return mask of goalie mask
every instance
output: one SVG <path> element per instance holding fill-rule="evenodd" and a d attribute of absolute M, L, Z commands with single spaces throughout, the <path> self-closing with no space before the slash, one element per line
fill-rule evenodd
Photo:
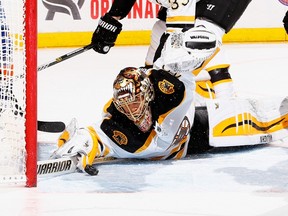
<path fill-rule="evenodd" d="M 120 71 L 113 84 L 113 102 L 116 107 L 118 111 L 124 114 L 131 120 L 136 124 L 142 121 L 142 117 L 146 116 L 148 111 L 150 111 L 149 106 L 149 102 L 154 99 L 154 94 L 153 87 L 147 75 L 142 71 L 136 68 L 132 67 L 127 67 Z"/>

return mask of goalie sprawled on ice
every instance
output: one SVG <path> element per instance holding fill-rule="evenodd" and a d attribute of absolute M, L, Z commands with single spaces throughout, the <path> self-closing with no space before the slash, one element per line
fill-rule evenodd
<path fill-rule="evenodd" d="M 60 158 L 65 157 L 72 158 L 77 164 L 78 169 L 93 175 L 98 173 L 97 169 L 92 166 L 95 159 L 112 157 L 117 158 L 132 158 L 154 160 L 181 159 L 187 155 L 217 147 L 265 144 L 288 137 L 288 98 L 247 99 L 234 97 L 230 98 L 206 99 L 202 102 L 205 106 L 195 106 L 195 76 L 209 61 L 217 51 L 215 37 L 207 32 L 204 38 L 210 44 L 214 42 L 215 47 L 209 46 L 210 49 L 194 50 L 193 41 L 199 33 L 192 29 L 183 33 L 171 34 L 168 38 L 160 60 L 156 63 L 156 68 L 149 69 L 132 67 L 122 69 L 113 83 L 113 97 L 105 106 L 103 119 L 91 126 L 79 128 L 74 118 L 58 139 L 58 149 L 53 153 L 52 158 Z"/>

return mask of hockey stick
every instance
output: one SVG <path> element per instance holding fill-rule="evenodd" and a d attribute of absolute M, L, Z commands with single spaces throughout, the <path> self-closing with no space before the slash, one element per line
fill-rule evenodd
<path fill-rule="evenodd" d="M 77 55 L 87 51 L 94 47 L 94 45 L 92 44 L 88 44 L 90 45 L 87 45 L 81 48 L 75 50 L 59 57 L 52 61 L 48 63 L 38 66 L 37 72 L 38 70 L 38 72 L 47 68 L 54 65 L 66 60 Z"/>
<path fill-rule="evenodd" d="M 45 132 L 56 133 L 58 133 L 64 131 L 66 127 L 65 123 L 60 121 L 39 121 L 38 119 L 37 124 L 37 130 Z"/>
<path fill-rule="evenodd" d="M 54 159 L 50 159 L 41 161 L 37 161 L 37 176 L 40 177 L 56 176 L 73 173 L 76 172 L 77 168 L 76 164 L 77 162 L 77 158 L 64 157 L 62 158 Z M 117 163 L 125 162 L 133 160 L 134 159 L 119 159 L 112 157 L 108 157 L 106 158 L 96 158 L 93 162 L 94 166 L 106 164 Z"/>
<path fill-rule="evenodd" d="M 72 57 L 82 53 L 89 50 L 95 46 L 92 43 L 81 48 L 75 50 L 59 57 L 55 59 L 55 60 L 37 67 L 37 70 L 38 72 L 56 64 L 57 64 Z M 53 122 L 39 121 L 38 119 L 37 124 L 38 122 L 38 128 L 36 128 L 40 131 L 47 132 L 56 133 L 64 131 L 65 127 L 66 127 L 65 123 L 58 121 Z"/>
<path fill-rule="evenodd" d="M 65 158 L 53 159 L 41 161 L 37 161 L 37 176 L 49 176 L 61 175 L 75 172 L 77 167 L 76 168 L 76 163 L 70 158 Z"/>
<path fill-rule="evenodd" d="M 66 127 L 65 123 L 60 121 L 41 121 L 37 120 L 37 130 L 45 132 L 56 133 L 64 131 L 64 130 Z M 11 93 L 13 101 L 17 104 L 16 105 L 23 115 L 23 110 L 21 106 L 18 103 L 18 101 L 16 97 L 12 92 L 12 90 L 11 89 Z"/>
<path fill-rule="evenodd" d="M 72 57 L 82 53 L 91 49 L 95 45 L 90 44 L 75 50 L 59 57 L 55 59 L 55 60 L 37 67 L 37 70 L 38 72 L 56 64 L 57 64 Z M 66 127 L 65 123 L 58 121 L 53 122 L 39 121 L 38 119 L 38 128 L 36 128 L 40 131 L 47 132 L 56 133 L 64 131 L 65 127 Z"/>

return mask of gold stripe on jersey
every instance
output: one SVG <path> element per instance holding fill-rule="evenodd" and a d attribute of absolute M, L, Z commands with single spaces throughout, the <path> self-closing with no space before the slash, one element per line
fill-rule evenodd
<path fill-rule="evenodd" d="M 166 27 L 167 27 L 166 31 L 171 33 L 176 31 L 176 29 L 180 29 L 180 30 L 184 28 L 193 28 L 194 26 L 195 20 L 195 16 L 176 16 L 172 17 L 167 17 L 166 20 Z"/>
<path fill-rule="evenodd" d="M 154 160 L 155 161 L 159 160 L 163 160 L 164 156 L 160 156 L 156 157 L 150 158 L 150 160 Z"/>
<path fill-rule="evenodd" d="M 165 156 L 165 159 L 179 159 L 183 157 L 184 156 L 185 144 L 188 138 L 187 135 L 185 138 L 181 140 L 182 141 L 178 143 L 178 145 L 173 148 L 168 155 L 169 156 Z"/>
<path fill-rule="evenodd" d="M 200 95 L 205 98 L 211 99 L 215 99 L 215 92 L 213 88 L 213 86 L 210 80 L 206 80 L 208 81 L 197 81 L 196 83 L 196 87 L 195 91 Z"/>
<path fill-rule="evenodd" d="M 169 155 L 154 157 L 150 159 L 152 160 L 158 160 L 175 159 L 179 159 L 183 158 L 185 150 L 185 142 L 187 141 L 184 142 L 180 145 L 178 145 L 170 151 L 171 152 L 167 154 Z"/>
<path fill-rule="evenodd" d="M 184 154 L 185 150 L 183 147 L 174 157 L 174 159 L 180 159 L 184 157 L 185 155 Z"/>
<path fill-rule="evenodd" d="M 174 108 L 172 109 L 167 112 L 163 114 L 158 117 L 157 121 L 159 124 L 163 124 L 162 123 L 167 116 L 168 114 L 169 116 L 169 112 L 170 113 L 176 108 Z"/>
<path fill-rule="evenodd" d="M 156 135 L 156 134 L 155 130 L 152 130 L 150 134 L 146 140 L 144 144 L 145 145 L 143 145 L 138 149 L 134 152 L 136 153 L 139 153 L 147 149 L 151 143 L 153 139 Z"/>
<path fill-rule="evenodd" d="M 184 24 L 190 23 L 194 23 L 195 21 L 195 16 L 175 16 L 171 17 L 167 17 L 166 22 L 167 23 L 186 23 Z"/>
<path fill-rule="evenodd" d="M 222 136 L 226 136 L 247 135 L 251 135 L 271 133 L 288 127 L 288 114 L 267 122 L 261 122 L 259 121 L 253 116 L 249 113 L 244 113 L 242 114 L 238 114 L 237 117 L 232 117 L 225 120 L 214 126 L 213 131 L 213 136 L 217 137 Z"/>
<path fill-rule="evenodd" d="M 109 106 L 110 106 L 112 102 L 112 98 L 104 105 L 103 110 L 104 113 L 107 113 L 107 110 Z"/>

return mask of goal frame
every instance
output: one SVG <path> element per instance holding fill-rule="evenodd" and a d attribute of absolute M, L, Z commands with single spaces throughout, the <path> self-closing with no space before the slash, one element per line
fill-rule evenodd
<path fill-rule="evenodd" d="M 27 151 L 26 160 L 26 187 L 37 187 L 37 0 L 25 0 L 25 35 L 26 57 L 26 121 L 25 125 L 26 131 L 25 130 L 26 138 L 25 137 L 26 144 L 26 153 Z"/>

